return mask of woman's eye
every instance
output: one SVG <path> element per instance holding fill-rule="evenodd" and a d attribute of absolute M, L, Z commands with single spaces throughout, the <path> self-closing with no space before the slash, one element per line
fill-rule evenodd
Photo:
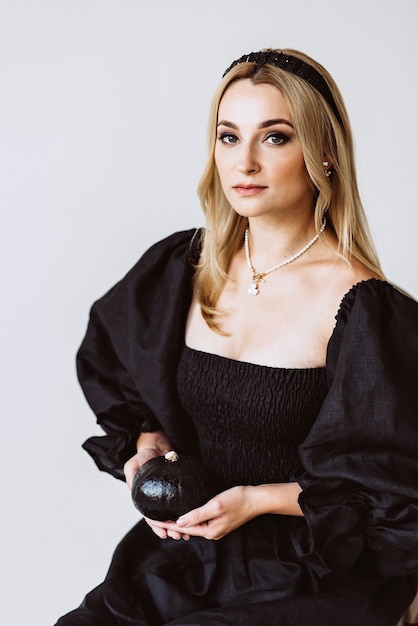
<path fill-rule="evenodd" d="M 289 141 L 289 137 L 283 134 L 284 133 L 274 132 L 276 133 L 271 133 L 266 137 L 266 141 L 269 143 L 276 145 L 280 145 L 285 143 Z"/>
<path fill-rule="evenodd" d="M 222 143 L 227 144 L 232 144 L 237 142 L 238 141 L 237 137 L 233 134 L 229 133 L 222 133 L 218 136 L 218 140 Z"/>

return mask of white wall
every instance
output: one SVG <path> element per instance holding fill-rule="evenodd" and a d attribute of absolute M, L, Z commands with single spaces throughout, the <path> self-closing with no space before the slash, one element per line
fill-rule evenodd
<path fill-rule="evenodd" d="M 116 543 L 138 518 L 124 485 L 97 471 L 79 444 L 98 430 L 78 387 L 74 370 L 74 354 L 83 335 L 91 303 L 122 276 L 149 244 L 175 230 L 202 224 L 195 188 L 204 160 L 206 119 L 209 99 L 225 67 L 242 53 L 268 46 L 301 48 L 329 67 L 343 91 L 356 135 L 361 188 L 381 257 L 389 278 L 418 297 L 417 196 L 418 169 L 417 122 L 418 1 L 414 0 L 315 0 L 205 0 L 0 0 L 0 76 L 1 338 L 2 433 L 1 442 L 2 511 L 1 556 L 2 622 L 8 626 L 45 626 L 80 603 L 84 593 L 101 581 Z"/>

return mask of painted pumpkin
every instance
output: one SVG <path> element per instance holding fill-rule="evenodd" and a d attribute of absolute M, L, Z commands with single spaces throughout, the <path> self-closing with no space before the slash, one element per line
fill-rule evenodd
<path fill-rule="evenodd" d="M 131 492 L 132 498 L 136 507 L 145 517 L 161 521 L 175 520 L 183 514 L 202 505 L 215 495 L 216 491 L 215 482 L 203 464 L 197 459 L 184 455 L 179 455 L 174 451 L 170 451 L 164 456 L 152 458 L 140 467 L 133 480 Z"/>

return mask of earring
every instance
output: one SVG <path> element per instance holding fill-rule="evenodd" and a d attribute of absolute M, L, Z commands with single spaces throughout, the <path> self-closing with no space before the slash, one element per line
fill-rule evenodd
<path fill-rule="evenodd" d="M 328 177 L 331 175 L 331 169 L 327 169 L 329 168 L 329 163 L 328 161 L 324 161 L 323 163 L 324 171 L 325 176 Z"/>

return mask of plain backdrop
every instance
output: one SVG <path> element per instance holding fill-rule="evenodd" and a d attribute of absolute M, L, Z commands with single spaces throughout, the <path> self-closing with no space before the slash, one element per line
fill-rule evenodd
<path fill-rule="evenodd" d="M 0 57 L 1 357 L 1 556 L 2 622 L 7 626 L 52 626 L 60 615 L 79 605 L 85 593 L 103 580 L 115 545 L 138 519 L 125 484 L 99 472 L 79 445 L 99 430 L 77 384 L 73 358 L 85 331 L 90 304 L 122 277 L 149 245 L 174 231 L 203 224 L 195 189 L 205 160 L 206 122 L 210 98 L 225 68 L 241 54 L 264 47 L 297 47 L 319 60 L 331 71 L 343 92 L 355 134 L 360 186 L 387 278 L 418 297 L 417 201 L 418 155 L 417 110 L 418 0 L 238 0 L 0 0 Z"/>

